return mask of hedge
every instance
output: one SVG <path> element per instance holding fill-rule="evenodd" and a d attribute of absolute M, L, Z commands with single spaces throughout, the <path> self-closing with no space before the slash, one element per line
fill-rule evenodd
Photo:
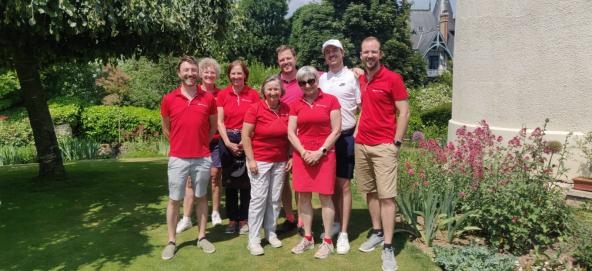
<path fill-rule="evenodd" d="M 81 116 L 82 126 L 82 134 L 88 138 L 101 142 L 118 142 L 132 140 L 138 138 L 159 137 L 161 129 L 161 118 L 158 110 L 152 110 L 139 107 L 125 106 L 127 107 L 108 106 L 100 105 L 87 107 L 83 111 Z"/>

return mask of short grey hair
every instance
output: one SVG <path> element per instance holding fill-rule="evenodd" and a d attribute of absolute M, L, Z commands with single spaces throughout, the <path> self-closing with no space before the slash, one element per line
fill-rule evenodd
<path fill-rule="evenodd" d="M 299 81 L 305 81 L 309 79 L 314 79 L 318 81 L 318 72 L 315 67 L 309 66 L 306 66 L 302 67 L 297 71 L 296 78 Z"/>
<path fill-rule="evenodd" d="M 265 92 L 264 91 L 267 84 L 273 81 L 278 81 L 280 87 L 281 95 L 279 96 L 283 97 L 285 93 L 285 89 L 284 89 L 282 81 L 277 73 L 272 75 L 268 76 L 264 81 L 261 87 L 261 97 L 266 98 L 265 96 Z"/>
<path fill-rule="evenodd" d="M 217 80 L 220 76 L 221 68 L 219 64 L 215 59 L 207 57 L 206 57 L 199 60 L 198 66 L 200 73 L 200 78 L 201 76 L 201 72 L 206 70 L 205 69 L 208 67 L 210 67 L 214 69 L 216 73 L 216 78 Z"/>

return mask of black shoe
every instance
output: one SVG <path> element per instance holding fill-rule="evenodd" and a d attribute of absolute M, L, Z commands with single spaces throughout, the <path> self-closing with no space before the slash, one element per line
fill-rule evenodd
<path fill-rule="evenodd" d="M 288 220 L 286 220 L 276 228 L 276 234 L 280 235 L 281 234 L 285 234 L 290 232 L 296 229 L 297 228 L 297 224 L 296 222 L 292 222 Z"/>

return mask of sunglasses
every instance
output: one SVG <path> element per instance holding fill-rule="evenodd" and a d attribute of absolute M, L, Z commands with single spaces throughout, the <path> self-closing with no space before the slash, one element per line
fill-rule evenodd
<path fill-rule="evenodd" d="M 301 87 L 307 86 L 305 85 L 308 84 L 312 86 L 316 81 L 316 79 L 308 79 L 310 80 L 302 81 L 298 81 L 298 85 Z"/>

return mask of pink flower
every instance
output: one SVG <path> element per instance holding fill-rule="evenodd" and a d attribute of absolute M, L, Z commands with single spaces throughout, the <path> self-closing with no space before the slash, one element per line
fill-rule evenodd
<path fill-rule="evenodd" d="M 462 192 L 458 192 L 458 196 L 460 199 L 464 199 L 466 195 L 465 192 L 461 191 Z"/>

